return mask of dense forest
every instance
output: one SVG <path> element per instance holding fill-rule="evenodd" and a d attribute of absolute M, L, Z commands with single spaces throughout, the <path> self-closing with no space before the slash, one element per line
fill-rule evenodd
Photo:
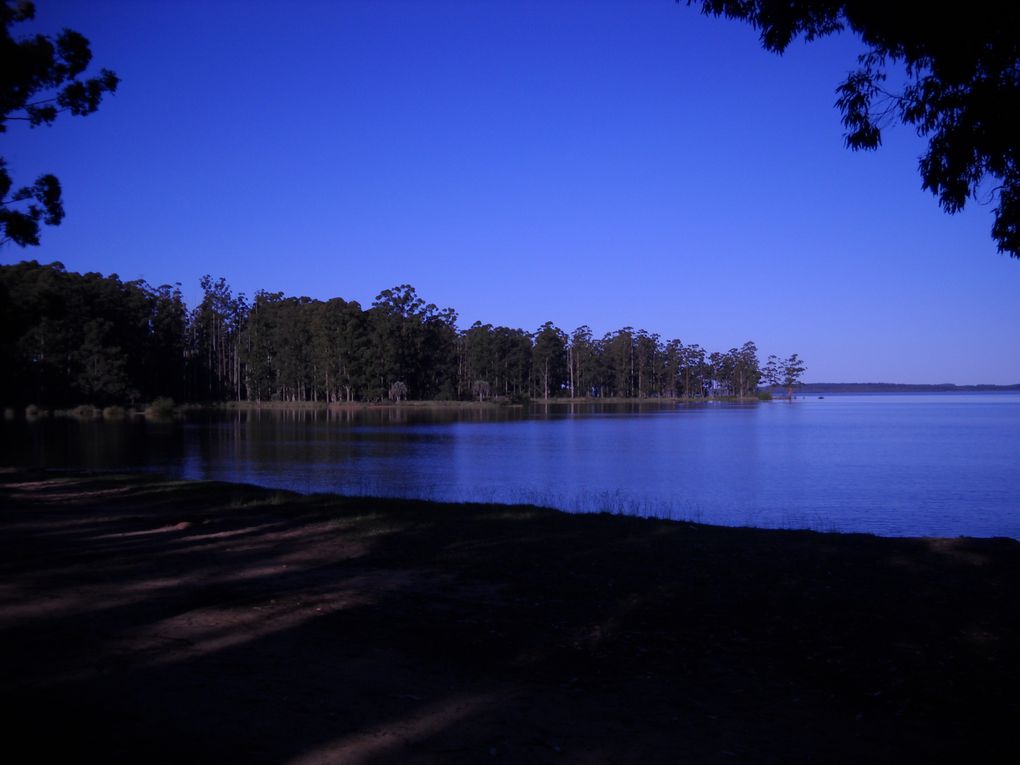
<path fill-rule="evenodd" d="M 409 284 L 382 291 L 369 308 L 338 298 L 322 301 L 259 290 L 251 300 L 233 292 L 224 279 L 203 278 L 201 304 L 190 310 L 183 301 L 179 285 L 153 287 L 142 281 L 123 282 L 115 275 L 69 273 L 60 262 L 46 265 L 31 261 L 0 267 L 0 360 L 6 373 L 0 378 L 0 404 L 13 405 L 138 404 L 161 396 L 189 402 L 251 401 L 338 402 L 397 400 L 517 400 L 562 397 L 690 398 L 756 395 L 760 385 L 793 387 L 805 368 L 796 354 L 784 360 L 773 356 L 762 366 L 753 341 L 725 352 L 708 352 L 702 347 L 627 327 L 597 339 L 586 325 L 568 334 L 548 321 L 534 332 L 480 323 L 458 330 L 456 311 L 426 303 Z"/>

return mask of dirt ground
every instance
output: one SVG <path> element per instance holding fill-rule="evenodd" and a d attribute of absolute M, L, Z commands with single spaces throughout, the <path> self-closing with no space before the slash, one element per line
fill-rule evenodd
<path fill-rule="evenodd" d="M 26 747 L 32 762 L 97 760 L 108 763 L 793 763 L 1020 762 L 1020 542 L 1001 539 L 887 539 L 868 536 L 735 529 L 611 516 L 575 516 L 529 507 L 461 505 L 297 495 L 237 485 L 175 482 L 155 477 L 0 471 L 0 696 L 6 750 Z"/>

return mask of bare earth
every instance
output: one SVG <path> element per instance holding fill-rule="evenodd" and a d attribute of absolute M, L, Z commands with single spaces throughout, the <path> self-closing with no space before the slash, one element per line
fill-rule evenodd
<path fill-rule="evenodd" d="M 530 507 L 466 506 L 289 494 L 239 485 L 173 482 L 156 477 L 0 471 L 0 699 L 6 752 L 28 747 L 31 762 L 182 763 L 565 763 L 1020 762 L 1020 543 L 1010 540 L 934 540 L 734 529 L 606 516 L 572 516 Z"/>

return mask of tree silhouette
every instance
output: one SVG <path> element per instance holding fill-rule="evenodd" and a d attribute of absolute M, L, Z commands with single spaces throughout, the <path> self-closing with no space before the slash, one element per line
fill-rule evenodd
<path fill-rule="evenodd" d="M 916 0 L 891 4 L 860 0 L 700 0 L 703 13 L 747 21 L 759 31 L 763 48 L 780 54 L 799 36 L 808 41 L 847 29 L 859 35 L 867 47 L 856 68 L 837 89 L 837 102 L 846 129 L 845 143 L 851 150 L 878 149 L 884 128 L 897 121 L 913 127 L 920 136 L 928 139 L 928 149 L 918 162 L 923 188 L 935 194 L 945 212 L 961 212 L 968 200 L 995 202 L 992 235 L 1000 251 L 1020 259 L 1020 163 L 1017 156 L 1020 137 L 1020 27 L 1010 21 L 1001 3 L 977 2 L 960 9 Z M 903 78 L 900 87 L 888 86 L 890 75 Z"/>
<path fill-rule="evenodd" d="M 9 121 L 22 121 L 33 127 L 52 124 L 62 112 L 83 117 L 97 110 L 104 94 L 115 92 L 120 79 L 111 71 L 102 68 L 97 77 L 81 78 L 92 59 L 89 41 L 78 32 L 65 29 L 55 37 L 40 34 L 16 39 L 11 32 L 12 25 L 34 19 L 35 11 L 34 3 L 5 0 L 0 6 L 0 113 L 0 133 L 6 132 Z M 33 184 L 15 189 L 4 158 L 0 156 L 0 244 L 39 245 L 39 224 L 58 225 L 64 217 L 61 186 L 56 176 L 49 174 L 40 175 Z"/>
<path fill-rule="evenodd" d="M 792 399 L 795 387 L 799 385 L 803 374 L 806 370 L 806 367 L 798 354 L 794 353 L 789 357 L 781 362 L 781 371 L 782 385 L 786 388 L 788 397 Z"/>
<path fill-rule="evenodd" d="M 117 275 L 68 272 L 62 264 L 29 261 L 0 268 L 0 371 L 0 403 L 21 405 L 132 404 L 165 396 L 180 402 L 209 402 L 233 400 L 326 403 L 416 400 L 557 398 L 568 395 L 597 398 L 638 397 L 645 399 L 702 398 L 713 395 L 754 396 L 759 381 L 795 387 L 806 367 L 796 354 L 785 360 L 772 355 L 763 368 L 753 341 L 721 354 L 629 326 L 596 340 L 585 324 L 569 336 L 550 321 L 534 332 L 477 322 L 464 331 L 456 328 L 456 312 L 424 302 L 409 284 L 386 290 L 369 309 L 338 297 L 325 301 L 259 290 L 251 301 L 233 292 L 224 278 L 202 277 L 202 301 L 191 311 L 184 303 L 179 285 L 151 286 L 142 281 L 122 282 Z"/>

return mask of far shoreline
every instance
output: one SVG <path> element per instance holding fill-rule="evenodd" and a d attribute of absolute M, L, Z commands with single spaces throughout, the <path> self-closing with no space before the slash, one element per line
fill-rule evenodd
<path fill-rule="evenodd" d="M 516 399 L 499 397 L 467 400 L 416 399 L 396 401 L 328 401 L 233 400 L 177 403 L 166 398 L 144 405 L 128 403 L 101 406 L 91 403 L 82 403 L 73 407 L 32 404 L 25 406 L 0 406 L 0 414 L 7 420 L 26 418 L 31 420 L 49 417 L 74 417 L 80 419 L 123 419 L 127 417 L 168 418 L 178 414 L 231 411 L 339 411 L 425 409 L 448 410 L 453 409 L 476 410 L 521 409 L 534 406 L 685 406 L 718 403 L 745 404 L 792 401 L 801 398 L 823 398 L 827 395 L 957 393 L 1020 393 L 1020 383 L 1012 385 L 984 385 L 871 383 L 803 383 L 791 394 L 783 389 L 761 389 L 756 396 L 630 397 L 577 397 L 561 396 L 548 398 Z"/>

